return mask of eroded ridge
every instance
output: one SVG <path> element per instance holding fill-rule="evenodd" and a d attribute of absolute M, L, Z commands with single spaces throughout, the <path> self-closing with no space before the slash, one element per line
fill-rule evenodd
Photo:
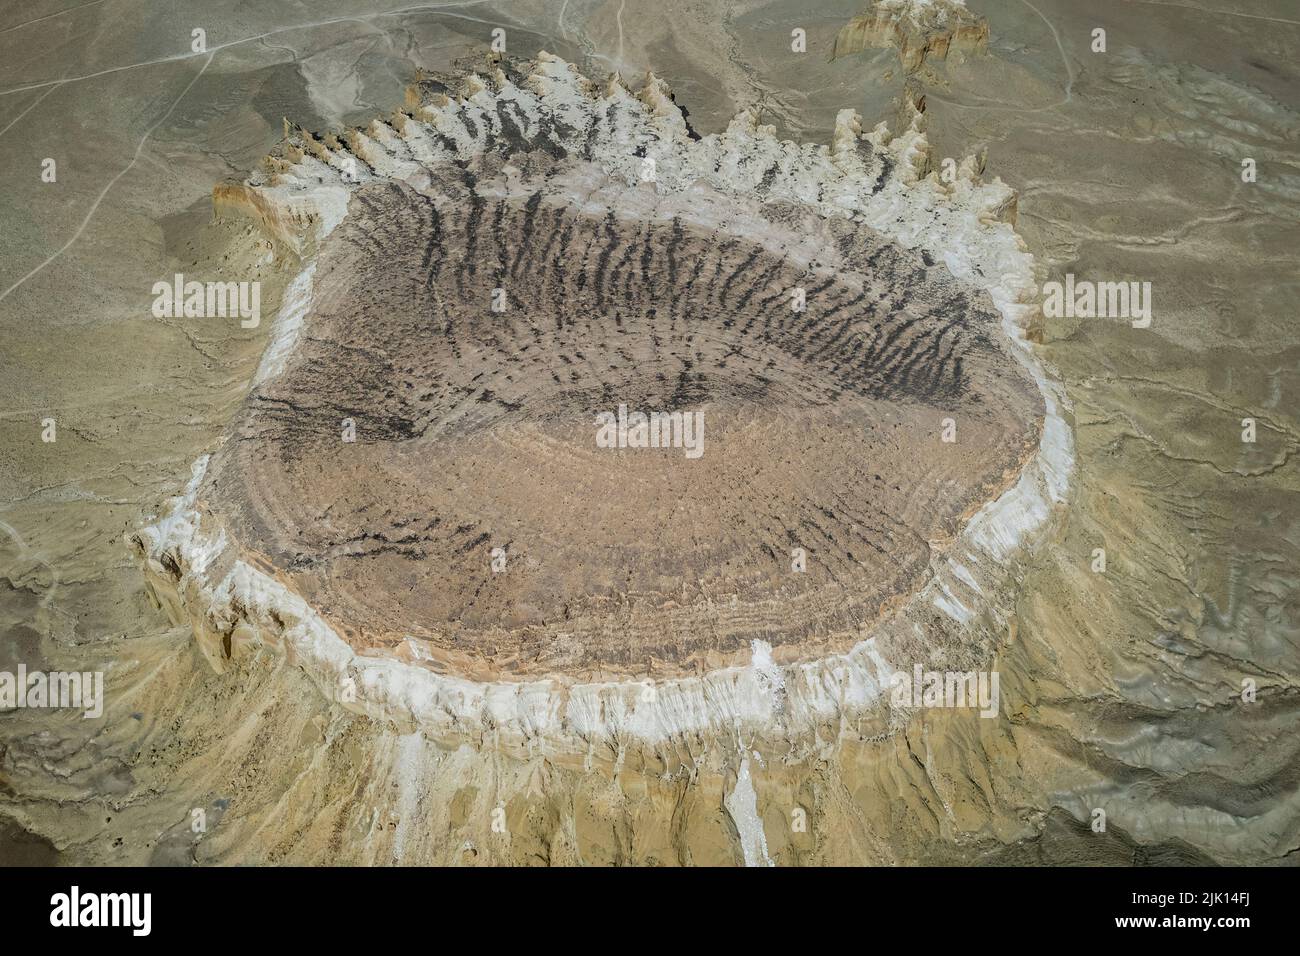
<path fill-rule="evenodd" d="M 166 520 L 135 537 L 160 600 L 193 624 L 214 665 L 257 643 L 291 647 L 328 691 L 359 710 L 398 709 L 447 734 L 490 712 L 496 731 L 555 738 L 621 729 L 648 740 L 740 720 L 806 727 L 876 699 L 889 670 L 874 639 L 940 642 L 975 619 L 986 575 L 1063 495 L 1069 452 L 1048 386 L 1014 334 L 1032 310 L 1029 261 L 1009 225 L 1015 195 L 999 183 L 980 183 L 969 160 L 953 184 L 931 176 L 920 111 L 892 138 L 883 124 L 864 136 L 852 111 L 841 112 L 831 147 L 782 142 L 745 112 L 722 135 L 695 136 L 657 77 L 635 96 L 616 78 L 601 89 L 545 53 L 532 65 L 504 65 L 489 78 L 423 79 L 404 112 L 338 138 L 296 131 L 248 184 L 218 188 L 218 205 L 250 210 L 308 262 L 275 328 L 255 387 L 228 438 Z M 703 450 L 600 447 L 595 416 L 622 407 L 702 416 Z M 660 692 L 646 696 L 616 681 L 649 677 Z M 787 676 L 774 661 L 800 661 Z"/>
<path fill-rule="evenodd" d="M 945 60 L 953 49 L 980 53 L 986 50 L 989 36 L 987 21 L 966 8 L 964 0 L 875 0 L 869 13 L 854 18 L 840 30 L 835 41 L 832 59 L 874 48 L 896 47 L 905 72 L 912 73 L 919 69 L 929 56 Z"/>

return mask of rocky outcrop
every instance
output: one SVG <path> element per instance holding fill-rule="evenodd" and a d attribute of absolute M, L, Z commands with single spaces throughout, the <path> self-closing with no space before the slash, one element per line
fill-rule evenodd
<path fill-rule="evenodd" d="M 835 41 L 832 60 L 868 49 L 897 47 L 905 71 L 910 73 L 918 70 L 928 56 L 945 60 L 952 49 L 983 53 L 988 43 L 988 26 L 984 19 L 969 11 L 962 0 L 877 0 L 869 13 L 856 17 L 840 30 Z"/>
<path fill-rule="evenodd" d="M 851 274 L 874 262 L 887 287 L 893 274 L 932 271 L 941 288 L 965 288 L 989 308 L 990 336 L 969 355 L 973 367 L 998 352 L 1013 364 L 982 377 L 989 405 L 1021 378 L 1036 388 L 1043 415 L 1027 457 L 1015 453 L 989 487 L 994 500 L 957 507 L 952 528 L 927 541 L 919 578 L 877 615 L 863 615 L 841 634 L 842 649 L 748 639 L 743 653 L 660 675 L 642 670 L 605 680 L 555 661 L 539 675 L 511 679 L 443 652 L 436 635 L 378 643 L 346 627 L 347 611 L 322 612 L 285 550 L 248 548 L 260 531 L 221 510 L 234 499 L 222 483 L 227 449 L 196 464 L 192 484 L 161 520 L 131 536 L 154 596 L 176 622 L 189 624 L 213 667 L 264 648 L 288 656 L 342 707 L 422 731 L 436 741 L 620 758 L 627 747 L 697 749 L 711 738 L 770 742 L 776 750 L 813 751 L 849 724 L 890 726 L 886 689 L 893 672 L 919 662 L 973 666 L 987 657 L 1004 628 L 1019 554 L 1042 534 L 1066 495 L 1073 458 L 1059 392 L 1035 360 L 1021 333 L 1036 312 L 1031 259 L 1005 218 L 1014 194 L 1000 182 L 982 183 L 969 160 L 952 183 L 932 173 L 922 111 L 909 103 L 906 127 L 892 133 L 883 124 L 864 134 L 854 111 L 841 111 L 830 146 L 784 142 L 746 111 L 720 135 L 694 136 L 664 83 L 653 76 L 637 94 L 616 79 L 599 87 L 559 59 L 543 54 L 532 65 L 504 65 L 490 77 L 424 78 L 401 113 L 335 138 L 293 129 L 278 152 L 248 183 L 219 189 L 219 200 L 257 216 L 281 241 L 311 257 L 276 321 L 250 402 L 286 406 L 311 345 L 309 312 L 329 309 L 353 272 L 341 249 L 372 243 L 393 262 L 392 285 L 416 295 L 439 256 L 442 224 L 468 242 L 470 225 L 445 215 L 458 208 L 523 233 L 528 205 L 560 215 L 548 236 L 564 236 L 564 209 L 642 237 L 606 259 L 668 255 L 674 221 L 727 246 L 745 237 L 754 247 L 731 266 L 754 296 L 779 293 L 780 255 L 802 275 L 827 265 Z M 889 314 L 909 308 L 898 298 L 876 324 L 877 343 L 896 351 L 871 387 L 887 387 L 894 367 L 922 368 L 925 340 L 888 327 Z M 474 260 L 448 254 L 442 267 L 465 288 L 524 267 L 482 236 L 476 278 Z M 391 208 L 420 209 L 426 235 L 386 240 L 367 226 L 396 221 Z M 384 418 L 398 438 L 417 439 L 410 427 L 452 428 L 443 405 L 433 418 L 393 413 Z M 935 400 L 945 386 L 942 358 L 909 386 L 921 390 L 903 403 Z M 590 288 L 617 275 L 620 302 L 582 310 L 605 314 L 636 294 L 636 273 L 615 270 L 590 277 Z M 266 416 L 243 419 L 226 447 L 238 447 L 274 422 Z M 283 527 L 319 520 L 291 496 L 281 495 Z M 775 286 L 765 290 L 737 268 L 766 257 Z M 457 427 L 481 424 L 485 403 L 468 392 Z M 793 330 L 813 346 L 829 328 Z M 405 392 L 399 375 L 367 387 Z M 942 357 L 946 332 L 935 326 L 929 341 Z M 702 245 L 691 252 L 691 265 L 712 261 Z M 341 395 L 349 389 L 338 371 L 326 374 Z M 657 221 L 668 231 L 661 251 L 651 229 Z M 395 342 L 381 343 L 380 354 L 402 355 Z M 409 543 L 386 532 L 382 540 L 399 549 Z M 407 252 L 425 272 L 407 274 Z M 809 388 L 812 381 L 795 376 L 786 387 Z M 320 419 L 336 427 L 332 406 Z M 833 387 L 852 392 L 851 376 Z M 844 302 L 864 290 L 844 289 Z"/>

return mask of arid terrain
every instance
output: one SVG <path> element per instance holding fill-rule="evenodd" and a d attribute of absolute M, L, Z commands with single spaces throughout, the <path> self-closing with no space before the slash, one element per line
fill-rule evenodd
<path fill-rule="evenodd" d="M 1300 548 L 1295 250 L 1300 236 L 1300 17 L 1284 3 L 1005 0 L 776 3 L 150 4 L 106 1 L 0 11 L 0 247 L 0 670 L 103 672 L 103 711 L 0 706 L 0 863 L 721 864 L 1277 864 L 1296 860 Z M 702 449 L 601 447 L 596 417 L 620 408 L 702 414 Z M 990 714 L 891 696 L 890 676 L 917 669 L 999 676 Z M 175 277 L 259 285 L 259 317 L 160 311 L 154 287 Z M 1052 309 L 1048 289 L 1074 283 L 1149 283 L 1149 316 Z"/>
<path fill-rule="evenodd" d="M 200 492 L 233 536 L 287 574 L 306 598 L 368 646 L 392 646 L 405 640 L 483 673 L 664 673 L 724 663 L 758 639 L 805 648 L 851 634 L 925 572 L 931 547 L 1004 483 L 1037 444 L 1041 398 L 1002 343 L 996 313 L 869 232 L 788 213 L 789 224 L 751 216 L 765 231 L 728 234 L 726 222 L 701 211 L 707 195 L 645 209 L 627 201 L 627 188 L 557 162 L 510 186 L 490 168 L 469 167 L 422 193 L 378 183 L 360 188 L 346 220 L 323 242 L 315 278 L 319 290 L 291 365 L 255 392 Z M 702 444 L 693 449 L 602 448 L 595 443 L 595 415 L 620 406 L 700 415 Z M 948 413 L 962 418 L 962 441 L 944 445 L 939 422 Z M 817 558 L 803 573 L 791 572 L 790 550 L 801 544 Z M 788 289 L 813 289 L 813 308 L 793 311 Z M 488 203 L 478 193 L 508 189 L 515 195 Z M 717 195 L 713 203 L 731 214 L 744 206 Z M 496 544 L 507 567 L 494 570 L 488 556 Z M 341 442 L 342 422 L 351 421 L 356 438 Z M 578 211 L 577 195 L 606 216 Z M 510 300 L 492 311 L 495 288 Z"/>

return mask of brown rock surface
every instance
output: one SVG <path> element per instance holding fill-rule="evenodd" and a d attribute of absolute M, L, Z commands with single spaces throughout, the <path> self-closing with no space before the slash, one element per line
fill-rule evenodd
<path fill-rule="evenodd" d="M 984 19 L 966 9 L 964 4 L 950 0 L 879 0 L 869 13 L 854 18 L 840 30 L 835 39 L 832 59 L 874 48 L 897 47 L 906 73 L 917 71 L 928 55 L 945 60 L 952 49 L 983 51 L 988 43 L 988 26 Z"/>
<path fill-rule="evenodd" d="M 312 309 L 287 369 L 251 395 L 214 463 L 204 503 L 242 545 L 299 592 L 359 649 L 416 641 L 417 655 L 440 669 L 482 678 L 506 675 L 626 673 L 668 675 L 747 658 L 751 639 L 767 639 L 786 659 L 852 641 L 864 625 L 923 581 L 933 543 L 954 534 L 964 517 L 998 493 L 1037 444 L 1042 401 L 1032 381 L 1008 353 L 991 303 L 933 262 L 889 244 L 867 227 L 778 206 L 764 207 L 767 232 L 733 236 L 699 223 L 702 200 L 659 197 L 650 222 L 619 218 L 622 187 L 589 168 L 532 156 L 528 180 L 510 185 L 491 156 L 422 193 L 389 181 L 360 188 L 342 225 L 323 242 Z M 629 410 L 703 413 L 703 454 L 692 458 L 681 448 L 603 448 L 596 444 L 596 413 Z M 602 209 L 600 217 L 570 206 L 576 176 Z M 960 443 L 940 441 L 945 417 L 959 421 Z M 807 551 L 807 573 L 792 572 L 793 548 Z M 806 288 L 806 311 L 790 308 L 795 287 Z M 505 569 L 493 572 L 492 549 L 505 549 Z M 355 422 L 356 442 L 342 441 L 344 419 Z M 491 308 L 496 288 L 505 289 L 506 311 Z M 799 260 L 812 240 L 823 261 Z"/>

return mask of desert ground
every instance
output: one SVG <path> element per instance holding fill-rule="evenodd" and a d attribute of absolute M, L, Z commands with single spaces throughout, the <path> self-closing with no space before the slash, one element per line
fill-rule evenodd
<path fill-rule="evenodd" d="M 689 865 L 1290 863 L 1300 842 L 1298 725 L 1300 500 L 1295 250 L 1300 239 L 1298 17 L 1283 1 L 968 0 L 988 39 L 928 53 L 837 40 L 869 2 L 643 2 L 158 4 L 95 0 L 77 5 L 13 4 L 0 13 L 0 248 L 0 669 L 103 671 L 104 716 L 22 707 L 0 711 L 0 863 Z M 1039 285 L 1073 276 L 1152 283 L 1152 321 L 1039 315 L 1030 328 L 1034 354 L 1063 390 L 1075 469 L 1037 547 L 1013 557 L 986 610 L 990 641 L 951 653 L 949 664 L 997 670 L 1003 699 L 996 720 L 943 709 L 843 722 L 812 741 L 723 733 L 577 752 L 497 746 L 494 727 L 476 726 L 455 741 L 339 706 L 281 654 L 252 653 L 213 667 L 190 627 L 164 614 L 129 540 L 185 489 L 194 463 L 237 433 L 276 439 L 276 416 L 250 400 L 272 323 L 302 265 L 253 218 L 213 205 L 215 187 L 245 181 L 292 129 L 337 134 L 401 109 L 421 76 L 490 69 L 494 29 L 521 61 L 547 50 L 597 79 L 616 73 L 637 90 L 653 71 L 700 135 L 719 134 L 748 109 L 783 140 L 830 144 L 841 109 L 897 128 L 922 99 L 933 173 L 967 158 L 1017 193 L 1005 215 L 1031 256 Z M 342 584 L 319 560 L 333 539 L 296 540 L 338 498 L 353 515 L 424 460 L 384 460 L 382 489 L 342 474 L 354 465 L 327 448 L 300 447 L 290 466 L 258 452 L 221 459 L 224 506 L 271 567 L 298 565 L 299 587 L 359 626 L 353 644 L 383 650 L 415 620 L 464 620 L 489 644 L 499 623 L 522 630 L 568 612 L 600 614 L 619 589 L 607 568 L 634 567 L 640 593 L 665 592 L 664 555 L 682 549 L 688 533 L 633 521 L 565 580 L 538 578 L 479 603 L 446 589 L 419 593 L 382 554 Z M 636 623 L 634 654 L 605 621 L 590 646 L 554 659 L 490 648 L 442 664 L 484 679 L 566 668 L 589 676 L 694 671 L 735 663 L 753 636 L 773 631 L 778 663 L 835 645 L 823 635 L 871 617 L 927 567 L 916 556 L 1004 486 L 1024 448 L 1002 461 L 970 454 L 943 475 L 969 496 L 915 488 L 937 477 L 919 444 L 879 439 L 884 489 L 872 499 L 915 537 L 850 528 L 818 511 L 835 555 L 880 545 L 875 563 L 854 560 L 701 640 L 653 616 Z M 718 443 L 772 463 L 733 500 L 734 473 L 714 471 L 690 528 L 705 532 L 694 579 L 743 581 L 742 600 L 770 589 L 755 533 L 724 539 L 761 501 L 776 515 L 856 491 L 855 463 L 829 441 L 847 419 L 808 408 L 816 388 L 853 388 L 843 369 L 776 368 L 761 429 L 735 410 L 763 355 L 713 385 Z M 411 298 L 381 303 L 360 326 L 351 305 L 378 283 L 422 264 L 400 189 L 376 186 L 369 215 L 347 219 L 320 261 L 339 270 L 338 309 L 320 308 L 319 361 L 273 387 L 345 396 L 366 377 L 329 361 L 413 308 Z M 603 458 L 537 466 L 524 492 L 463 493 L 517 458 L 540 461 L 568 432 L 554 416 L 463 452 L 429 451 L 442 471 L 469 477 L 398 496 L 414 512 L 517 509 L 519 536 L 578 551 L 575 525 L 594 512 L 559 495 L 569 482 L 608 480 Z M 434 430 L 466 428 L 448 394 L 483 373 L 505 403 L 575 406 L 574 390 L 513 389 L 521 331 L 481 367 L 458 362 L 437 337 L 415 353 L 408 374 L 453 383 L 425 401 Z M 152 285 L 178 272 L 259 280 L 264 319 L 259 325 L 152 314 Z M 987 352 L 988 429 L 1037 439 L 1038 407 Z M 681 363 L 686 343 L 629 271 L 617 287 L 644 308 L 628 322 Z M 601 324 L 546 333 L 540 352 L 568 353 L 622 334 Z M 731 271 L 751 254 L 688 236 L 691 257 Z M 867 394 L 846 413 L 853 430 L 884 421 L 892 394 Z M 673 485 L 690 462 L 663 457 L 620 480 Z M 398 223 L 377 259 L 355 251 L 386 224 Z M 775 459 L 780 452 L 819 464 L 817 482 Z M 705 346 L 714 361 L 738 344 L 723 337 Z M 544 308 L 552 291 L 540 277 L 531 298 Z M 578 225 L 578 239 L 598 239 L 597 220 Z M 664 233 L 645 247 L 666 256 Z"/>

